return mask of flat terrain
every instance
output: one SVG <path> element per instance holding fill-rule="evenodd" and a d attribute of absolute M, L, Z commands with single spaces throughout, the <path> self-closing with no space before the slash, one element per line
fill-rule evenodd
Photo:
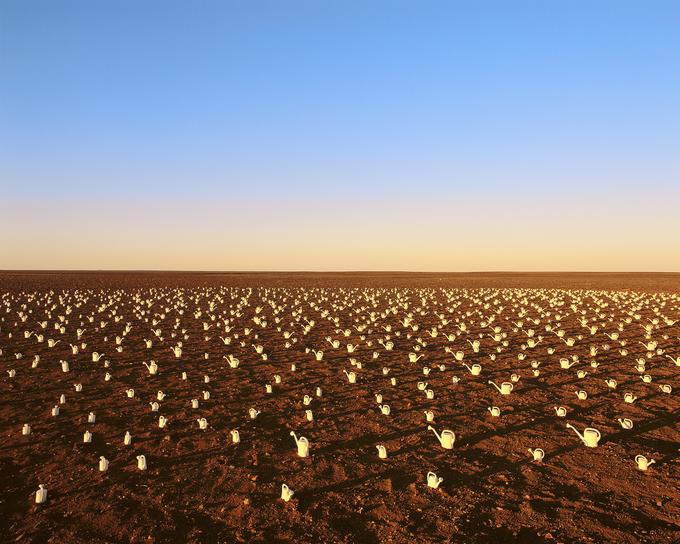
<path fill-rule="evenodd" d="M 0 539 L 4 542 L 466 542 L 679 542 L 680 531 L 680 274 L 439 274 L 373 273 L 316 274 L 3 272 L 0 277 Z M 597 448 L 586 447 L 569 423 L 580 432 L 590 426 L 602 433 Z M 429 426 L 455 432 L 453 449 L 444 449 Z M 300 458 L 291 431 L 310 440 L 310 457 Z M 45 504 L 34 504 L 39 483 L 49 490 Z M 426 484 L 429 471 L 444 479 L 436 490 Z M 512 384 L 512 393 L 503 396 L 490 382 Z M 637 455 L 656 461 L 645 471 L 638 470 Z M 280 498 L 283 483 L 295 492 L 289 503 Z M 529 448 L 545 451 L 543 462 L 534 461 Z M 101 455 L 110 462 L 107 472 L 97 470 Z M 145 455 L 147 471 L 138 470 L 138 455 Z M 379 459 L 377 445 L 386 447 L 387 459 Z M 232 443 L 232 430 L 239 430 L 240 444 Z M 92 443 L 82 442 L 85 430 L 92 432 Z M 633 421 L 629 430 L 620 425 L 623 417 Z M 31 425 L 31 434 L 22 436 L 22 425 Z M 127 430 L 133 438 L 128 446 L 122 442 Z M 154 360 L 158 374 L 146 369 Z M 260 412 L 251 420 L 250 407 Z"/>

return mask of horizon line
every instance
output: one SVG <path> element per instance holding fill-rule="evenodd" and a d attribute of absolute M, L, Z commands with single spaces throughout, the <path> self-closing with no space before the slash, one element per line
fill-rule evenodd
<path fill-rule="evenodd" d="M 402 270 L 203 270 L 181 269 L 0 269 L 0 274 L 23 273 L 151 273 L 204 274 L 431 274 L 457 274 L 472 275 L 495 274 L 621 274 L 650 275 L 665 274 L 680 275 L 680 271 L 637 271 L 615 270 L 596 271 L 588 270 L 500 270 L 468 271 L 438 271 L 434 270 L 428 271 Z"/>

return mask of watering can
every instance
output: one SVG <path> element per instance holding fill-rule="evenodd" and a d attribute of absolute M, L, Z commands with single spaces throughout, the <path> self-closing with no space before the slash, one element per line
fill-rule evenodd
<path fill-rule="evenodd" d="M 601 437 L 600 431 L 594 428 L 585 428 L 582 435 L 572 424 L 567 424 L 567 428 L 573 429 L 579 437 L 587 447 L 593 448 L 597 447 L 599 441 Z"/>

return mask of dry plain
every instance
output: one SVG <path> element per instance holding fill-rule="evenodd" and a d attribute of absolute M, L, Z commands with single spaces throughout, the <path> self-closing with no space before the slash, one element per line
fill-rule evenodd
<path fill-rule="evenodd" d="M 230 273 L 51 273 L 3 272 L 0 279 L 0 540 L 8 542 L 363 542 L 678 542 L 680 538 L 680 274 L 435 274 L 379 273 L 311 274 Z M 309 457 L 300 457 L 293 432 L 309 441 Z M 601 437 L 594 448 L 586 446 L 589 436 L 585 428 L 597 429 Z M 444 429 L 456 435 L 450 450 L 439 441 Z M 35 493 L 41 483 L 47 490 L 47 501 L 36 505 Z M 295 492 L 289 502 L 281 499 L 283 483 Z M 654 463 L 640 471 L 639 455 Z M 544 451 L 543 461 L 533 460 L 536 447 Z M 387 458 L 379 459 L 378 446 L 384 446 Z M 148 467 L 137 468 L 142 454 Z M 102 456 L 109 469 L 99 471 Z"/>

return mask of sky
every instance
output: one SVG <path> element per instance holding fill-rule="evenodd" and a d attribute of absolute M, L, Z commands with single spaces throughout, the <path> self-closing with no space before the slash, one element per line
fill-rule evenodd
<path fill-rule="evenodd" d="M 329 270 L 489 271 L 493 270 L 680 271 L 680 4 L 676 1 L 398 1 L 346 1 L 0 0 L 0 269 Z"/>

